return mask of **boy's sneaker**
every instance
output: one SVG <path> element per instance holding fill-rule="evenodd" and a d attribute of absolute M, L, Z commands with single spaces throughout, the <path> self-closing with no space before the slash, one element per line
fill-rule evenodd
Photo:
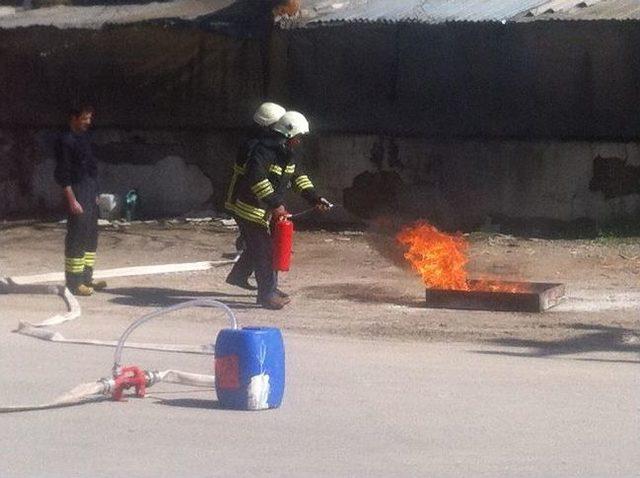
<path fill-rule="evenodd" d="M 91 281 L 90 283 L 86 284 L 85 285 L 90 288 L 91 288 L 96 291 L 99 291 L 104 289 L 108 286 L 107 285 L 106 281 Z"/>
<path fill-rule="evenodd" d="M 91 287 L 87 286 L 83 284 L 81 284 L 75 288 L 71 288 L 70 290 L 73 295 L 78 296 L 91 296 L 95 290 Z"/>

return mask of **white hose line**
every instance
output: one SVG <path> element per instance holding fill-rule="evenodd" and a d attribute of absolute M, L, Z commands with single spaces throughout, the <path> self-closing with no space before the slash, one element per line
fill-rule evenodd
<path fill-rule="evenodd" d="M 0 413 L 7 413 L 50 409 L 64 407 L 105 400 L 109 398 L 109 394 L 105 394 L 105 390 L 111 390 L 105 380 L 80 384 L 68 392 L 49 403 L 39 404 L 7 406 L 0 407 Z M 158 372 L 149 372 L 153 377 L 153 381 L 148 384 L 147 388 L 161 382 L 214 389 L 215 385 L 215 376 L 211 375 L 205 375 L 175 370 L 167 370 Z"/>
<path fill-rule="evenodd" d="M 94 273 L 94 279 L 100 279 L 160 274 L 197 271 L 206 271 L 218 266 L 234 264 L 237 260 L 238 256 L 234 259 L 215 261 L 207 261 L 188 263 L 165 264 L 157 265 L 128 267 L 102 270 L 96 270 Z M 64 273 L 48 273 L 44 274 L 21 276 L 16 276 L 10 278 L 14 283 L 20 285 L 64 281 L 65 277 Z"/>
<path fill-rule="evenodd" d="M 67 287 L 61 287 L 62 291 L 61 294 L 68 308 L 68 312 L 64 314 L 57 314 L 39 323 L 32 325 L 35 327 L 43 327 L 60 324 L 69 321 L 73 320 L 81 316 L 81 308 L 77 300 Z"/>
<path fill-rule="evenodd" d="M 167 371 L 157 372 L 160 381 L 166 383 L 181 384 L 181 385 L 198 387 L 213 388 L 215 387 L 215 375 L 206 375 L 180 371 L 176 370 L 165 370 Z"/>
<path fill-rule="evenodd" d="M 25 322 L 21 322 L 16 332 L 23 335 L 50 342 L 111 347 L 117 347 L 118 341 L 113 341 L 86 339 L 67 339 L 60 333 L 55 331 L 35 327 Z M 208 355 L 213 355 L 213 346 L 209 344 L 199 345 L 139 343 L 132 342 L 125 344 L 125 348 L 169 352 L 175 352 Z"/>
<path fill-rule="evenodd" d="M 58 295 L 62 297 L 67 307 L 68 311 L 63 314 L 57 314 L 37 324 L 28 324 L 32 327 L 44 327 L 59 324 L 76 319 L 81 316 L 81 309 L 77 300 L 66 287 L 62 286 L 31 284 L 18 284 L 10 277 L 5 278 L 0 278 L 0 294 L 27 294 L 50 295 Z"/>
<path fill-rule="evenodd" d="M 66 303 L 68 312 L 63 314 L 57 314 L 39 323 L 21 323 L 17 331 L 26 335 L 31 335 L 22 331 L 26 327 L 45 327 L 59 324 L 79 318 L 81 314 L 81 309 L 77 300 L 66 287 L 38 284 L 42 282 L 59 281 L 64 281 L 64 273 L 51 273 L 45 274 L 0 278 L 0 293 L 52 295 L 60 295 Z M 191 263 L 184 263 L 131 267 L 102 270 L 94 272 L 94 277 L 98 279 L 183 272 L 208 270 L 214 267 L 233 264 L 238 260 L 239 254 L 234 259 L 219 261 L 207 261 Z"/>
<path fill-rule="evenodd" d="M 100 382 L 93 382 L 91 383 L 85 383 L 77 386 L 68 392 L 49 403 L 41 404 L 6 406 L 0 407 L 0 413 L 6 413 L 26 411 L 41 410 L 64 407 L 94 401 L 107 399 L 102 393 L 104 389 L 104 384 Z"/>
<path fill-rule="evenodd" d="M 129 343 L 125 345 L 118 341 L 108 341 L 84 339 L 67 339 L 58 332 L 41 328 L 50 325 L 54 325 L 78 318 L 81 314 L 80 306 L 75 298 L 65 286 L 42 285 L 36 283 L 63 279 L 65 275 L 55 273 L 33 276 L 0 278 L 0 293 L 60 295 L 64 299 L 68 309 L 66 314 L 58 314 L 36 325 L 21 321 L 16 332 L 31 337 L 53 342 L 104 346 L 133 348 L 137 349 L 212 355 L 214 354 L 213 345 L 190 345 Z M 6 406 L 0 407 L 0 413 L 42 410 L 63 407 L 104 400 L 109 396 L 104 394 L 107 387 L 104 380 L 80 385 L 51 402 L 43 404 Z M 239 256 L 233 260 L 184 264 L 173 264 L 157 266 L 147 266 L 107 270 L 95 274 L 96 278 L 116 277 L 189 271 L 194 270 L 206 270 L 212 267 L 236 262 Z M 150 387 L 157 382 L 163 382 L 210 388 L 215 388 L 215 376 L 198 374 L 173 370 L 168 370 L 161 372 L 152 372 L 153 382 L 146 386 Z M 171 307 L 171 309 L 182 308 L 188 304 Z M 234 321 L 233 313 L 229 311 Z"/>

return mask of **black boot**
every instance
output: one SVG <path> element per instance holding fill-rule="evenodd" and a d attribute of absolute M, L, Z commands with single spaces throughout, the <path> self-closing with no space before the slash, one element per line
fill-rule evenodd
<path fill-rule="evenodd" d="M 254 286 L 249 283 L 247 279 L 241 280 L 243 279 L 239 279 L 229 276 L 228 276 L 226 280 L 226 283 L 242 288 L 246 290 L 253 291 L 257 290 L 257 287 Z"/>

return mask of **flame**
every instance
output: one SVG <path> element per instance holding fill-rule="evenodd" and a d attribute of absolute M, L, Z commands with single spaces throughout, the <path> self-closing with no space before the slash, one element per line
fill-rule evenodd
<path fill-rule="evenodd" d="M 471 284 L 470 285 L 470 290 L 475 291 L 493 292 L 512 293 L 530 293 L 535 292 L 533 288 L 530 284 L 524 283 L 504 282 L 496 280 L 478 280 Z"/>
<path fill-rule="evenodd" d="M 397 234 L 396 240 L 407 248 L 404 256 L 421 276 L 426 287 L 433 289 L 516 293 L 521 292 L 529 292 L 533 289 L 525 283 L 504 282 L 497 280 L 480 280 L 470 281 L 466 268 L 468 261 L 467 252 L 469 245 L 465 238 L 459 233 L 452 235 L 445 234 L 432 225 L 421 221 L 404 228 Z"/>
<path fill-rule="evenodd" d="M 449 235 L 441 232 L 435 227 L 425 222 L 418 222 L 413 225 L 403 228 L 396 236 L 397 241 L 409 249 L 403 255 L 421 276 L 425 285 L 429 288 L 444 289 L 469 290 L 466 266 L 468 261 L 467 254 L 468 244 L 461 234 Z"/>

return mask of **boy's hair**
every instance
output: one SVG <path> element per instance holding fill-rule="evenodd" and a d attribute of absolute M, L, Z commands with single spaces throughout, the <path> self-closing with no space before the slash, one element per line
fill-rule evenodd
<path fill-rule="evenodd" d="M 83 104 L 79 105 L 75 105 L 70 108 L 68 113 L 70 118 L 74 117 L 75 119 L 83 114 L 88 113 L 95 114 L 95 110 L 93 106 L 89 104 Z"/>

